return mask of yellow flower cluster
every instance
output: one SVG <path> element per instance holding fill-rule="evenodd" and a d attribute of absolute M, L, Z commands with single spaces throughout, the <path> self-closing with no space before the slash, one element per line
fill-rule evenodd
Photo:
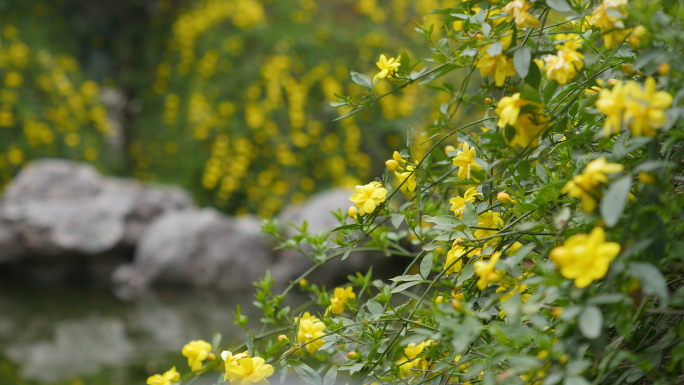
<path fill-rule="evenodd" d="M 0 150 L 0 183 L 7 182 L 12 175 L 14 167 L 21 166 L 24 162 L 38 157 L 51 156 L 69 157 L 94 162 L 99 158 L 99 149 L 108 135 L 114 134 L 114 126 L 108 115 L 107 110 L 100 100 L 100 85 L 93 81 L 81 81 L 77 62 L 74 58 L 63 55 L 56 56 L 45 49 L 36 50 L 22 41 L 20 31 L 11 24 L 4 24 L 0 36 L 0 123 L 0 127 L 6 132 L 13 132 L 12 140 L 5 141 Z"/>
<path fill-rule="evenodd" d="M 572 180 L 568 181 L 565 186 L 561 189 L 561 193 L 565 193 L 574 198 L 580 198 L 582 203 L 583 210 L 587 212 L 593 212 L 597 206 L 597 201 L 600 197 L 601 193 L 595 190 L 608 181 L 607 174 L 612 174 L 622 171 L 624 167 L 620 164 L 614 163 L 607 163 L 606 158 L 600 157 L 587 164 L 582 174 L 574 176 Z"/>
<path fill-rule="evenodd" d="M 584 63 L 584 58 L 583 54 L 571 48 L 563 48 L 558 51 L 557 55 L 547 55 L 544 59 L 545 63 L 544 72 L 549 79 L 554 80 L 561 85 L 565 84 L 576 76 L 579 70 L 583 69 Z"/>
<path fill-rule="evenodd" d="M 664 111 L 672 105 L 673 99 L 672 95 L 664 91 L 657 91 L 655 79 L 648 77 L 642 85 L 634 81 L 622 82 L 618 80 L 612 89 L 601 89 L 596 104 L 598 110 L 606 115 L 604 127 L 606 137 L 613 133 L 618 133 L 624 124 L 628 126 L 633 136 L 655 136 L 656 130 L 662 128 L 668 119 Z"/>
<path fill-rule="evenodd" d="M 513 58 L 501 53 L 491 56 L 487 51 L 489 45 L 485 45 L 479 49 L 480 57 L 476 64 L 476 68 L 479 69 L 482 77 L 490 75 L 494 78 L 496 86 L 501 87 L 504 85 L 506 78 L 516 74 Z M 510 45 L 512 41 L 512 35 L 510 34 L 501 38 L 502 47 L 502 51 L 505 51 Z"/>
<path fill-rule="evenodd" d="M 344 312 L 345 307 L 350 299 L 355 299 L 355 294 L 352 287 L 348 287 L 343 289 L 338 287 L 334 291 L 330 306 L 326 309 L 326 315 L 331 314 L 340 314 Z"/>
<path fill-rule="evenodd" d="M 457 273 L 461 272 L 463 264 L 462 256 L 465 254 L 466 250 L 462 245 L 464 240 L 461 238 L 457 238 L 453 243 L 452 248 L 448 251 L 446 259 L 444 268 L 446 271 L 446 275 Z"/>
<path fill-rule="evenodd" d="M 300 317 L 294 319 L 298 324 L 298 328 L 297 339 L 299 344 L 305 345 L 304 347 L 309 353 L 313 353 L 324 345 L 325 341 L 321 338 L 325 335 L 324 331 L 326 327 L 324 323 L 316 317 L 311 315 L 308 311 L 302 315 L 301 319 Z"/>
<path fill-rule="evenodd" d="M 393 154 L 393 159 L 389 160 L 385 162 L 386 167 L 391 171 L 393 171 L 401 184 L 401 191 L 405 192 L 414 192 L 417 182 L 415 176 L 415 166 L 408 164 L 396 150 Z"/>
<path fill-rule="evenodd" d="M 224 381 L 230 380 L 230 384 L 249 385 L 269 385 L 267 378 L 273 375 L 274 369 L 272 365 L 266 364 L 264 359 L 260 357 L 251 357 L 245 352 L 234 355 L 229 351 L 223 351 L 221 356 L 225 362 L 225 370 Z"/>
<path fill-rule="evenodd" d="M 610 263 L 617 255 L 620 251 L 620 244 L 613 242 L 605 242 L 605 233 L 602 228 L 596 227 L 588 234 L 579 234 L 569 237 L 562 246 L 557 247 L 552 250 L 550 256 L 552 262 L 558 266 L 563 277 L 574 280 L 575 287 L 584 288 L 594 281 L 603 278 L 607 273 Z"/>
<path fill-rule="evenodd" d="M 535 147 L 538 145 L 539 137 L 547 129 L 550 120 L 544 114 L 540 105 L 521 98 L 520 93 L 516 93 L 511 96 L 502 98 L 497 105 L 496 112 L 499 116 L 498 127 L 503 129 L 507 126 L 511 126 L 515 130 L 515 134 L 511 140 L 504 132 L 504 138 L 511 147 L 517 148 L 530 146 Z M 526 108 L 527 112 L 521 112 L 521 108 L 531 105 L 533 108 Z"/>

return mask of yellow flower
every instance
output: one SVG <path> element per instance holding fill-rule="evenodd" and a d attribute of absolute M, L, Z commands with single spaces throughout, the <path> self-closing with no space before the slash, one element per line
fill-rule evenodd
<path fill-rule="evenodd" d="M 520 93 L 516 93 L 511 96 L 502 98 L 497 105 L 496 112 L 499 116 L 497 124 L 498 128 L 503 128 L 507 125 L 513 126 L 517 122 L 521 107 L 529 104 L 532 102 L 522 99 Z"/>
<path fill-rule="evenodd" d="M 514 0 L 507 4 L 502 10 L 509 14 L 508 21 L 515 20 L 516 25 L 521 28 L 530 27 L 528 26 L 539 27 L 539 20 L 527 11 L 533 6 L 527 3 L 523 0 Z"/>
<path fill-rule="evenodd" d="M 212 348 L 210 344 L 202 340 L 195 340 L 197 341 L 192 341 L 184 346 L 182 350 L 182 355 L 188 358 L 188 364 L 193 372 L 200 370 L 202 367 L 202 363 L 207 357 Z"/>
<path fill-rule="evenodd" d="M 567 34 L 558 34 L 554 35 L 555 40 L 563 40 L 562 44 L 556 44 L 555 47 L 558 50 L 567 49 L 576 50 L 580 48 L 582 44 L 582 42 L 579 35 L 574 33 Z"/>
<path fill-rule="evenodd" d="M 376 64 L 381 71 L 375 75 L 373 81 L 374 85 L 377 79 L 383 79 L 387 77 L 391 77 L 401 64 L 400 63 L 397 58 L 390 58 L 388 61 L 383 53 Z"/>
<path fill-rule="evenodd" d="M 180 374 L 176 370 L 175 366 L 168 371 L 167 371 L 162 375 L 157 374 L 150 376 L 147 380 L 147 385 L 170 385 L 174 382 L 180 381 Z"/>
<path fill-rule="evenodd" d="M 352 287 L 347 287 L 346 289 L 340 288 L 335 288 L 333 296 L 330 306 L 327 308 L 326 315 L 331 314 L 342 314 L 345 308 L 344 305 L 348 303 L 349 299 L 354 299 L 355 297 Z"/>
<path fill-rule="evenodd" d="M 568 279 L 573 279 L 576 287 L 583 288 L 587 286 L 594 281 L 603 278 L 607 272 L 611 261 L 615 258 L 620 251 L 620 244 L 613 242 L 605 242 L 605 233 L 602 228 L 597 227 L 592 230 L 590 234 L 577 234 L 567 239 L 563 245 L 553 249 L 550 254 L 551 261 L 559 267 L 562 276 Z"/>
<path fill-rule="evenodd" d="M 510 195 L 504 192 L 499 192 L 496 197 L 498 201 L 502 204 L 514 204 L 518 203 L 516 201 L 512 199 Z"/>
<path fill-rule="evenodd" d="M 230 379 L 230 384 L 251 385 L 268 385 L 269 383 L 267 379 L 269 377 L 274 373 L 274 369 L 272 365 L 266 364 L 264 359 L 260 357 L 242 357 L 226 365 L 226 377 Z"/>
<path fill-rule="evenodd" d="M 499 128 L 504 128 L 508 125 L 512 127 L 516 131 L 514 136 L 511 140 L 504 132 L 504 138 L 509 146 L 516 148 L 531 146 L 536 147 L 538 144 L 538 139 L 541 134 L 548 126 L 548 118 L 543 113 L 541 106 L 533 102 L 521 98 L 520 92 L 509 97 L 505 97 L 500 100 L 497 106 L 496 113 L 500 116 L 497 124 Z M 521 109 L 529 104 L 536 107 L 527 112 L 521 113 Z"/>
<path fill-rule="evenodd" d="M 501 87 L 504 85 L 506 78 L 515 75 L 516 73 L 513 59 L 502 53 L 494 56 L 494 58 L 485 52 L 481 58 L 478 61 L 476 66 L 480 71 L 481 76 L 485 77 L 490 74 L 494 79 L 497 87 Z"/>
<path fill-rule="evenodd" d="M 625 106 L 625 102 L 628 94 L 628 89 L 624 86 L 622 82 L 618 81 L 611 90 L 607 89 L 601 89 L 599 92 L 599 97 L 595 104 L 598 110 L 603 113 L 607 117 L 604 123 L 605 136 L 608 137 L 610 134 L 619 132 L 621 128 Z"/>
<path fill-rule="evenodd" d="M 509 285 L 503 284 L 498 288 L 496 289 L 496 293 L 500 293 L 507 292 L 500 299 L 502 304 L 507 301 L 517 292 L 521 294 L 521 302 L 526 303 L 533 295 L 524 293 L 528 286 L 524 284 L 520 285 L 516 284 L 516 285 L 512 287 Z M 503 309 L 499 313 L 499 317 L 501 318 L 505 317 L 506 313 Z"/>
<path fill-rule="evenodd" d="M 350 218 L 357 219 L 358 211 L 357 207 L 355 206 L 350 206 L 348 210 L 348 214 Z"/>
<path fill-rule="evenodd" d="M 395 171 L 395 176 L 399 179 L 400 183 L 403 183 L 400 188 L 402 192 L 413 192 L 415 189 L 417 184 L 414 171 L 414 166 L 408 165 L 406 168 L 406 172 L 400 173 Z M 404 183 L 405 179 L 407 181 Z"/>
<path fill-rule="evenodd" d="M 446 260 L 444 268 L 448 269 L 445 274 L 447 275 L 460 272 L 462 269 L 463 261 L 461 257 L 465 254 L 466 249 L 459 244 L 464 240 L 461 238 L 457 238 L 453 243 L 452 247 L 447 254 Z M 453 262 L 458 261 L 455 263 Z M 453 265 L 450 267 L 448 266 Z"/>
<path fill-rule="evenodd" d="M 478 195 L 482 196 L 482 194 L 478 192 L 476 187 L 471 187 L 465 192 L 463 197 L 458 196 L 450 199 L 451 206 L 450 210 L 455 212 L 454 214 L 462 218 L 463 212 L 465 209 L 467 202 L 473 203 Z"/>
<path fill-rule="evenodd" d="M 622 20 L 627 14 L 622 8 L 627 4 L 627 0 L 604 0 L 586 20 L 590 25 L 600 28 L 604 41 L 605 48 L 614 48 L 623 40 L 628 36 L 631 30 L 624 30 L 624 24 Z"/>
<path fill-rule="evenodd" d="M 356 193 L 350 197 L 350 201 L 356 204 L 359 208 L 359 214 L 364 215 L 367 213 L 372 213 L 378 205 L 382 203 L 385 199 L 387 194 L 387 189 L 383 188 L 380 182 L 375 181 L 365 185 L 359 185 L 355 187 Z"/>
<path fill-rule="evenodd" d="M 648 77 L 645 82 L 643 88 L 635 83 L 634 87 L 630 88 L 631 94 L 627 101 L 624 118 L 628 123 L 633 136 L 655 136 L 655 130 L 663 127 L 666 123 L 667 117 L 664 111 L 672 105 L 673 99 L 672 95 L 663 91 L 656 91 L 656 82 L 652 77 Z"/>
<path fill-rule="evenodd" d="M 562 86 L 577 75 L 578 71 L 582 69 L 584 64 L 583 61 L 584 58 L 582 53 L 572 49 L 566 48 L 559 51 L 557 55 L 548 55 L 544 58 L 546 65 L 544 70 L 547 77 L 557 82 Z"/>
<path fill-rule="evenodd" d="M 497 252 L 491 256 L 488 262 L 480 261 L 475 262 L 474 267 L 475 272 L 478 277 L 480 277 L 477 282 L 477 286 L 479 290 L 483 290 L 491 283 L 495 283 L 500 281 L 504 272 L 502 271 L 495 270 L 495 266 L 501 256 L 501 252 Z"/>
<path fill-rule="evenodd" d="M 476 152 L 475 148 L 471 148 L 466 141 L 463 145 L 462 149 L 459 149 L 456 156 L 453 160 L 453 164 L 459 168 L 457 175 L 461 179 L 471 179 L 476 182 L 481 181 L 470 172 L 473 170 L 482 170 L 482 167 L 475 162 Z"/>
<path fill-rule="evenodd" d="M 324 323 L 314 316 L 310 315 L 307 311 L 301 318 L 295 318 L 295 322 L 299 323 L 297 339 L 300 344 L 306 344 L 305 348 L 309 353 L 313 353 L 322 346 L 324 345 L 325 341 L 319 337 L 321 337 L 325 335 L 324 331 L 326 327 Z"/>
<path fill-rule="evenodd" d="M 500 228 L 504 226 L 504 222 L 499 213 L 490 210 L 478 216 L 478 226 L 481 227 Z M 494 235 L 499 231 L 495 230 L 492 230 L 476 229 L 473 233 L 476 238 L 483 238 L 488 237 Z"/>
<path fill-rule="evenodd" d="M 229 365 L 236 363 L 239 359 L 247 357 L 249 357 L 247 352 L 245 352 L 234 355 L 229 351 L 224 351 L 220 354 L 225 363 L 225 367 L 226 373 L 224 377 L 224 381 L 228 381 L 229 377 L 228 374 L 228 369 Z"/>
<path fill-rule="evenodd" d="M 597 198 L 599 194 L 594 192 L 595 189 L 608 181 L 607 174 L 617 173 L 623 170 L 623 165 L 615 163 L 607 163 L 605 157 L 600 157 L 587 164 L 582 174 L 574 176 L 572 180 L 568 181 L 565 186 L 561 189 L 561 193 L 565 193 L 574 198 L 580 198 L 582 202 L 582 207 L 585 212 L 593 212 L 597 204 Z"/>
<path fill-rule="evenodd" d="M 418 367 L 420 360 L 416 359 L 417 356 L 422 353 L 425 347 L 429 346 L 432 342 L 432 340 L 428 340 L 422 342 L 418 344 L 412 342 L 408 344 L 403 353 L 405 358 L 398 360 L 396 365 L 400 366 L 400 373 L 402 376 L 406 376 L 410 374 L 412 369 Z"/>

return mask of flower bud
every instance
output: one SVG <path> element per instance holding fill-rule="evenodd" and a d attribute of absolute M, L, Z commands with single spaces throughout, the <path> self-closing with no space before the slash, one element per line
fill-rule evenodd
<path fill-rule="evenodd" d="M 358 354 L 356 352 L 352 351 L 351 351 L 347 353 L 347 355 L 348 359 L 353 360 L 354 360 L 358 358 Z"/>
<path fill-rule="evenodd" d="M 211 352 L 207 354 L 207 359 L 210 360 L 214 360 L 216 359 L 216 355 L 213 353 Z"/>
<path fill-rule="evenodd" d="M 610 85 L 614 85 L 618 83 L 618 80 L 616 79 L 612 78 L 608 80 L 608 84 Z"/>
<path fill-rule="evenodd" d="M 518 251 L 522 246 L 522 243 L 517 241 L 510 246 L 509 251 L 509 252 L 514 253 Z"/>
<path fill-rule="evenodd" d="M 400 165 L 402 165 L 407 162 L 405 161 L 399 152 L 395 151 L 394 150 L 393 156 L 393 160 L 394 160 Z"/>
<path fill-rule="evenodd" d="M 656 178 L 654 174 L 643 172 L 639 172 L 638 177 L 639 181 L 644 184 L 649 185 L 654 185 L 656 182 Z"/>
<path fill-rule="evenodd" d="M 451 301 L 451 305 L 453 309 L 458 311 L 462 310 L 462 306 L 461 302 L 460 302 L 456 299 L 452 299 Z"/>
<path fill-rule="evenodd" d="M 447 145 L 444 150 L 446 155 L 448 156 L 450 152 L 456 152 L 456 148 L 455 147 L 451 145 Z"/>
<path fill-rule="evenodd" d="M 512 199 L 510 195 L 504 192 L 499 192 L 497 195 L 496 199 L 502 204 L 514 204 L 517 202 L 516 201 Z"/>
<path fill-rule="evenodd" d="M 288 341 L 288 337 L 286 335 L 282 334 L 278 336 L 278 340 L 279 342 L 283 342 L 284 343 Z"/>
<path fill-rule="evenodd" d="M 657 67 L 657 71 L 659 75 L 664 76 L 668 74 L 670 70 L 670 64 L 668 63 L 662 63 Z"/>
<path fill-rule="evenodd" d="M 394 160 L 387 160 L 385 163 L 386 167 L 391 171 L 396 171 L 400 170 L 400 167 L 398 162 Z"/>
<path fill-rule="evenodd" d="M 305 279 L 301 279 L 298 283 L 300 287 L 301 288 L 303 289 L 308 287 L 309 284 L 307 280 Z"/>
<path fill-rule="evenodd" d="M 492 103 L 492 99 L 490 98 L 485 98 L 484 101 L 486 105 L 491 105 Z"/>
<path fill-rule="evenodd" d="M 483 34 L 478 32 L 475 36 L 476 38 L 481 40 L 482 38 L 483 40 L 484 36 Z"/>
<path fill-rule="evenodd" d="M 621 68 L 625 74 L 630 75 L 630 76 L 636 74 L 637 71 L 634 68 L 632 64 L 626 63 L 621 65 Z"/>
<path fill-rule="evenodd" d="M 632 49 L 637 49 L 641 47 L 644 42 L 644 38 L 648 33 L 645 27 L 639 25 L 633 29 L 631 34 L 628 39 L 630 45 Z"/>
<path fill-rule="evenodd" d="M 436 298 L 435 303 L 439 305 L 440 304 L 444 302 L 444 297 L 441 295 L 440 295 Z"/>
<path fill-rule="evenodd" d="M 350 218 L 357 219 L 358 211 L 357 207 L 355 206 L 350 206 L 348 210 L 348 214 Z"/>
<path fill-rule="evenodd" d="M 562 315 L 563 311 L 563 308 L 559 307 L 555 307 L 551 309 L 551 313 L 553 317 L 558 318 Z"/>

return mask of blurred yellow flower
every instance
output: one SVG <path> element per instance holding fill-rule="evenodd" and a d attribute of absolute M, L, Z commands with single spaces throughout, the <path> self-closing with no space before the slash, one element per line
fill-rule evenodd
<path fill-rule="evenodd" d="M 202 361 L 206 360 L 212 348 L 210 344 L 205 341 L 201 340 L 195 340 L 197 341 L 192 341 L 184 346 L 182 350 L 182 355 L 188 358 L 188 364 L 193 372 L 199 371 L 202 367 Z"/>
<path fill-rule="evenodd" d="M 453 243 L 452 248 L 448 251 L 445 263 L 444 269 L 448 270 L 444 273 L 447 275 L 460 272 L 462 270 L 463 260 L 461 257 L 465 254 L 466 249 L 459 244 L 464 240 L 461 238 L 457 238 Z"/>
<path fill-rule="evenodd" d="M 344 312 L 345 306 L 349 300 L 355 298 L 355 294 L 351 286 L 343 289 L 338 287 L 334 291 L 333 298 L 331 298 L 331 302 L 330 306 L 326 309 L 326 315 L 331 314 L 340 314 Z"/>
<path fill-rule="evenodd" d="M 298 330 L 297 339 L 300 344 L 306 344 L 305 348 L 309 353 L 313 353 L 322 346 L 324 345 L 325 341 L 319 337 L 321 337 L 325 335 L 324 331 L 326 327 L 324 323 L 314 316 L 310 315 L 307 311 L 301 318 L 295 318 L 295 322 L 298 322 Z"/>
<path fill-rule="evenodd" d="M 501 256 L 501 252 L 497 252 L 492 255 L 488 262 L 482 261 L 482 260 L 475 262 L 474 267 L 475 273 L 479 278 L 477 282 L 477 286 L 479 290 L 485 290 L 490 283 L 496 283 L 500 281 L 504 272 L 502 271 L 495 270 L 495 266 Z"/>
<path fill-rule="evenodd" d="M 507 12 L 509 14 L 508 21 L 514 20 L 516 25 L 521 28 L 525 28 L 530 26 L 537 27 L 539 26 L 539 20 L 528 12 L 532 8 L 532 4 L 528 4 L 525 0 L 513 0 L 502 8 L 503 12 Z"/>
<path fill-rule="evenodd" d="M 602 228 L 596 227 L 588 234 L 579 234 L 569 237 L 562 246 L 557 247 L 552 250 L 550 254 L 551 261 L 559 267 L 562 276 L 568 279 L 573 279 L 576 287 L 583 288 L 587 286 L 594 281 L 603 278 L 607 272 L 611 261 L 615 258 L 620 251 L 620 244 L 613 242 L 605 242 L 605 233 Z"/>
<path fill-rule="evenodd" d="M 544 58 L 545 64 L 544 72 L 549 79 L 554 80 L 561 85 L 565 84 L 577 75 L 578 71 L 582 69 L 584 65 L 582 53 L 570 48 L 565 48 L 558 51 L 557 55 L 548 55 Z"/>
<path fill-rule="evenodd" d="M 180 380 L 180 374 L 176 370 L 175 366 L 170 369 L 171 370 L 166 371 L 163 375 L 156 374 L 148 378 L 146 383 L 149 385 L 169 385 Z"/>
<path fill-rule="evenodd" d="M 623 165 L 615 163 L 607 163 L 605 157 L 600 157 L 587 164 L 582 174 L 574 176 L 572 180 L 568 181 L 561 190 L 562 193 L 565 193 L 574 198 L 580 198 L 582 202 L 582 207 L 585 212 L 593 212 L 597 204 L 597 197 L 601 195 L 594 191 L 598 187 L 608 181 L 607 174 L 611 174 L 619 172 L 623 170 Z"/>
<path fill-rule="evenodd" d="M 497 87 L 501 87 L 504 85 L 506 78 L 515 75 L 516 73 L 513 59 L 502 53 L 494 56 L 494 58 L 485 52 L 481 58 L 477 61 L 476 68 L 479 69 L 482 77 L 485 77 L 490 74 L 494 79 Z"/>

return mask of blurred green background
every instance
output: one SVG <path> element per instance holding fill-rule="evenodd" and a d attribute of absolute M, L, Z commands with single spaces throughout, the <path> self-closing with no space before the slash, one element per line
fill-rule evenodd
<path fill-rule="evenodd" d="M 451 96 L 446 93 L 418 96 L 413 86 L 382 99 L 375 108 L 339 122 L 332 121 L 347 111 L 330 108 L 335 93 L 346 95 L 363 92 L 349 77 L 350 69 L 374 76 L 378 57 L 407 53 L 414 61 L 429 52 L 425 41 L 414 30 L 416 20 L 441 25 L 438 17 L 425 14 L 450 2 L 433 0 L 197 0 L 0 0 L 0 186 L 6 186 L 28 161 L 45 157 L 57 157 L 93 163 L 103 173 L 180 186 L 190 191 L 200 206 L 210 205 L 230 214 L 254 213 L 266 218 L 291 203 L 303 202 L 307 196 L 334 186 L 354 186 L 380 175 L 391 152 L 405 147 L 405 128 L 436 120 L 438 107 Z M 65 384 L 124 385 L 144 383 L 147 376 L 177 364 L 182 371 L 188 370 L 179 350 L 189 339 L 210 339 L 212 331 L 242 337 L 233 323 L 232 309 L 239 303 L 249 313 L 251 294 L 220 295 L 211 293 L 165 292 L 123 303 L 107 290 L 15 287 L 0 284 L 0 384 Z M 375 87 L 378 95 L 391 90 L 391 84 L 385 79 Z"/>

